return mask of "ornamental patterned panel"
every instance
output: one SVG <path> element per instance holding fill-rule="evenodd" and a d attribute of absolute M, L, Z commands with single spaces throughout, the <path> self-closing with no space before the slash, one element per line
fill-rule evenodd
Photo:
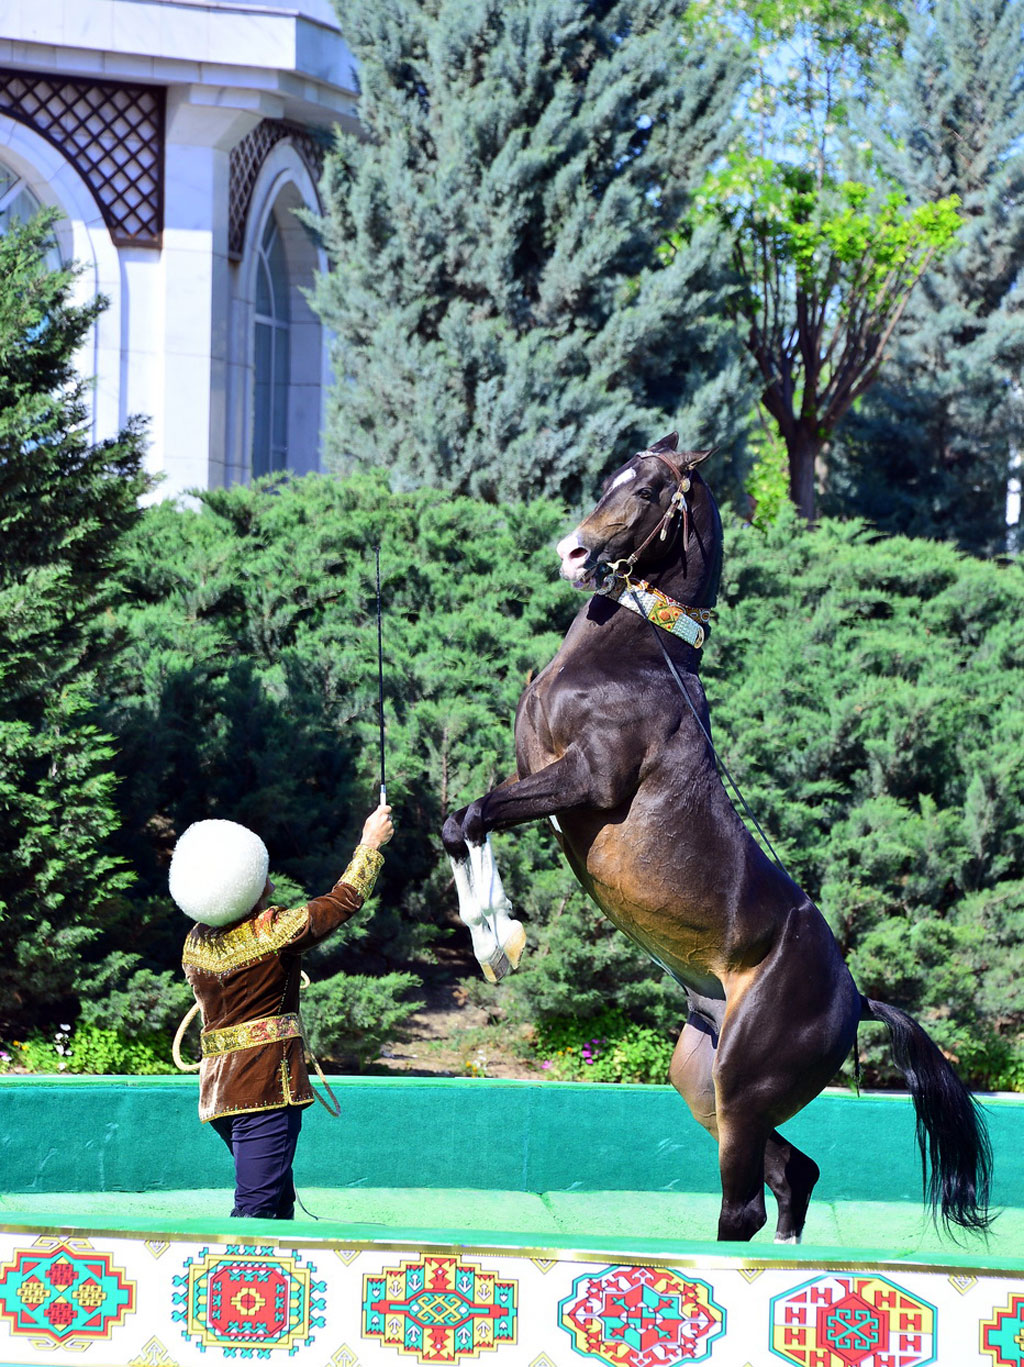
<path fill-rule="evenodd" d="M 852 1274 L 820 1277 L 772 1300 L 771 1351 L 797 1367 L 921 1367 L 936 1360 L 936 1308 L 885 1277 Z"/>
<path fill-rule="evenodd" d="M 292 1355 L 315 1340 L 314 1329 L 324 1327 L 325 1283 L 311 1278 L 317 1268 L 296 1252 L 286 1256 L 271 1246 L 248 1248 L 229 1244 L 222 1252 L 203 1247 L 195 1258 L 185 1259 L 185 1274 L 172 1279 L 177 1290 L 172 1299 L 177 1308 L 171 1318 L 183 1323 L 182 1335 L 204 1349 L 215 1346 L 252 1356 L 253 1349 L 265 1356 L 268 1349 L 286 1349 Z"/>
<path fill-rule="evenodd" d="M 0 70 L 0 111 L 29 126 L 53 144 L 83 177 L 96 199 L 115 245 L 160 246 L 163 226 L 165 91 L 163 87 L 42 75 L 36 73 Z"/>
<path fill-rule="evenodd" d="M 98 1340 L 108 1339 L 116 1326 L 135 1310 L 136 1286 L 112 1260 L 112 1255 L 94 1250 L 88 1239 L 61 1240 L 43 1235 L 30 1249 L 19 1251 L 12 1261 L 0 1267 L 0 1317 L 14 1337 L 30 1340 L 34 1347 L 44 1350 L 55 1345 L 79 1350 Z"/>
<path fill-rule="evenodd" d="M 618 1367 L 672 1367 L 679 1363 L 704 1361 L 709 1355 L 714 1341 L 726 1331 L 725 1311 L 713 1298 L 711 1287 L 704 1281 L 667 1268 L 615 1266 L 598 1273 L 589 1272 L 575 1279 L 570 1294 L 560 1304 L 560 1326 L 570 1333 L 575 1351 Z"/>
<path fill-rule="evenodd" d="M 396 1268 L 387 1267 L 379 1274 L 365 1276 L 363 1286 L 363 1334 L 425 1363 L 453 1364 L 476 1357 L 482 1352 L 516 1342 L 517 1281 L 500 1279 L 499 1274 L 456 1256 L 429 1256 L 419 1260 L 404 1261 Z"/>
<path fill-rule="evenodd" d="M 228 1367 L 245 1362 L 283 1367 L 292 1360 L 315 1367 L 400 1367 L 404 1363 L 455 1367 L 687 1367 L 761 1367 L 780 1360 L 805 1367 L 1024 1367 L 1024 1268 L 902 1262 L 840 1268 L 814 1261 L 813 1251 L 791 1261 L 693 1251 L 676 1242 L 660 1261 L 649 1263 L 511 1242 L 472 1247 L 455 1242 L 419 1248 L 382 1224 L 377 1238 L 336 1240 L 311 1222 L 296 1221 L 281 1238 L 237 1219 L 228 1238 L 203 1238 L 156 1225 L 146 1232 L 74 1231 L 33 1233 L 6 1202 L 0 1232 L 0 1362 L 58 1367 Z M 110 1193 L 113 1208 L 132 1209 L 131 1193 Z"/>

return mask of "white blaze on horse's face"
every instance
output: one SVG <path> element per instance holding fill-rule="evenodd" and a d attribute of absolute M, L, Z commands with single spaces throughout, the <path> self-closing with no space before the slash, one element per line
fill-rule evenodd
<path fill-rule="evenodd" d="M 561 561 L 560 574 L 578 589 L 592 589 L 591 574 L 593 564 L 588 570 L 587 563 L 591 558 L 591 553 L 579 538 L 579 527 L 560 542 L 556 549 Z M 639 471 L 631 465 L 618 472 L 607 488 L 598 507 L 602 506 L 604 500 L 616 490 L 638 478 Z"/>

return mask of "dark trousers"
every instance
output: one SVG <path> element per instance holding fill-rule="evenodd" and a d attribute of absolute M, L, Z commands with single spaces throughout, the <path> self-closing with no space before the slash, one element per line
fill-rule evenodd
<path fill-rule="evenodd" d="M 235 1203 L 231 1216 L 256 1216 L 264 1218 L 292 1219 L 294 1215 L 295 1194 L 292 1165 L 302 1119 L 302 1108 L 290 1106 L 261 1111 L 220 1117 L 210 1122 L 232 1152 L 235 1170 Z"/>

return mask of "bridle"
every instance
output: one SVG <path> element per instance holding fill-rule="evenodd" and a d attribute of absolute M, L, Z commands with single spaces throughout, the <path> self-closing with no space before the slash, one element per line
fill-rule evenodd
<path fill-rule="evenodd" d="M 673 520 L 679 512 L 682 517 L 682 543 L 684 556 L 689 541 L 690 523 L 690 512 L 686 497 L 691 487 L 692 465 L 678 466 L 664 454 L 651 450 L 638 452 L 636 458 L 649 458 L 658 460 L 669 469 L 676 481 L 677 487 L 663 516 L 643 542 L 627 557 L 612 562 L 607 565 L 607 575 L 614 579 L 624 579 L 628 581 L 639 559 L 655 539 L 666 540 Z M 696 453 L 703 459 L 707 453 Z"/>
<path fill-rule="evenodd" d="M 626 608 L 673 635 L 681 637 L 698 650 L 703 646 L 706 636 L 705 627 L 711 616 L 710 609 L 690 607 L 671 598 L 642 579 L 633 579 L 633 569 L 654 538 L 666 539 L 675 516 L 682 516 L 682 551 L 684 562 L 690 535 L 690 510 L 685 496 L 690 491 L 693 466 L 711 452 L 693 452 L 693 463 L 678 465 L 660 451 L 648 450 L 637 453 L 637 458 L 655 458 L 668 468 L 676 482 L 676 488 L 663 515 L 651 532 L 630 556 L 605 564 L 597 580 L 597 592 L 616 601 Z"/>

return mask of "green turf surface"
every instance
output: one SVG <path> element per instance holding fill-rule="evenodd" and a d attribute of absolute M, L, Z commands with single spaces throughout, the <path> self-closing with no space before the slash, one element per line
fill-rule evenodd
<path fill-rule="evenodd" d="M 347 1188 L 302 1188 L 300 1198 L 318 1221 L 299 1210 L 295 1222 L 303 1235 L 316 1237 L 328 1223 L 335 1238 L 338 1225 L 361 1227 L 357 1238 L 398 1237 L 410 1231 L 450 1231 L 456 1240 L 466 1232 L 498 1231 L 515 1236 L 549 1236 L 562 1245 L 567 1241 L 644 1239 L 705 1243 L 713 1240 L 720 1200 L 715 1195 L 672 1192 L 565 1192 L 535 1193 L 465 1189 L 351 1187 Z M 937 1232 L 920 1207 L 904 1202 L 841 1202 L 813 1201 L 805 1233 L 804 1246 L 885 1250 L 899 1256 L 914 1255 L 969 1264 L 973 1259 L 1020 1258 L 1024 1249 L 1024 1208 L 1002 1210 L 987 1244 L 975 1238 L 960 1246 Z M 220 1223 L 231 1209 L 231 1192 L 223 1188 L 139 1193 L 20 1193 L 0 1198 L 0 1224 L 57 1220 L 111 1230 L 137 1221 L 163 1226 L 171 1233 L 183 1222 L 202 1221 Z M 753 1241 L 760 1251 L 772 1244 L 772 1222 Z"/>

